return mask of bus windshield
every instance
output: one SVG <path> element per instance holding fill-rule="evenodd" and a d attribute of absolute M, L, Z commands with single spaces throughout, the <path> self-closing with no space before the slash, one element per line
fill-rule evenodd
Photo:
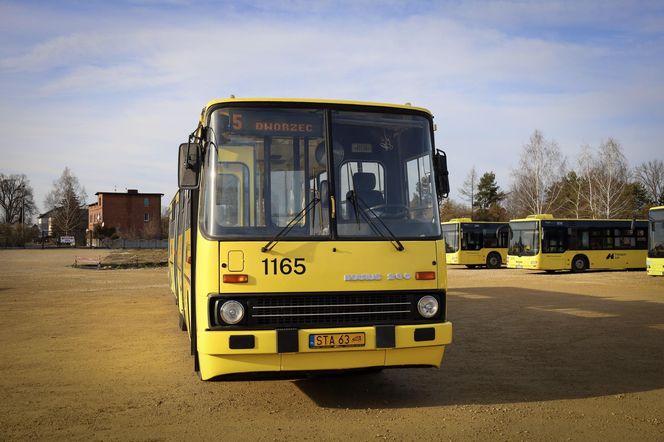
<path fill-rule="evenodd" d="M 664 258 L 664 209 L 660 210 L 652 210 L 649 214 L 649 238 L 648 257 L 653 258 Z"/>
<path fill-rule="evenodd" d="M 459 224 L 443 224 L 442 227 L 443 236 L 445 244 L 446 253 L 456 253 L 459 249 Z"/>
<path fill-rule="evenodd" d="M 539 236 L 538 221 L 522 221 L 520 222 L 510 222 L 509 224 L 511 231 L 508 252 L 509 255 L 525 256 L 533 256 L 538 254 L 539 250 Z"/>
<path fill-rule="evenodd" d="M 205 232 L 212 237 L 240 237 L 258 239 L 270 238 L 288 226 L 288 239 L 304 239 L 331 237 L 332 214 L 336 214 L 336 237 L 420 239 L 440 236 L 440 224 L 432 170 L 432 147 L 429 118 L 415 114 L 333 111 L 318 109 L 271 108 L 222 108 L 212 112 L 210 124 L 216 146 L 208 150 L 203 191 L 205 196 L 202 225 Z M 326 121 L 330 122 L 331 132 L 326 131 Z"/>

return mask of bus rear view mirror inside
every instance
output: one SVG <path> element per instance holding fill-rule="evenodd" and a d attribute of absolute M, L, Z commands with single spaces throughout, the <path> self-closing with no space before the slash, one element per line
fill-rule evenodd
<path fill-rule="evenodd" d="M 184 143 L 179 146 L 178 169 L 178 186 L 182 189 L 194 189 L 198 187 L 200 166 L 201 162 L 201 152 L 200 145 L 196 143 Z"/>

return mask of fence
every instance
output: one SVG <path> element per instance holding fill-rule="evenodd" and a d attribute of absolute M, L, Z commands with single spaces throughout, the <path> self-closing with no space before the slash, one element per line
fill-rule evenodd
<path fill-rule="evenodd" d="M 157 240 L 139 239 L 117 239 L 113 240 L 107 239 L 102 240 L 100 239 L 91 239 L 91 245 L 89 240 L 88 246 L 99 248 L 122 249 L 164 249 L 168 248 L 168 239 Z"/>

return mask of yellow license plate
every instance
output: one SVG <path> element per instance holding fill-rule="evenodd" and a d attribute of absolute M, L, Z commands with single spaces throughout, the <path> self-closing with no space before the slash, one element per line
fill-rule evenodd
<path fill-rule="evenodd" d="M 309 335 L 309 348 L 327 348 L 350 347 L 360 347 L 365 346 L 365 333 L 337 333 L 333 334 L 313 334 Z"/>

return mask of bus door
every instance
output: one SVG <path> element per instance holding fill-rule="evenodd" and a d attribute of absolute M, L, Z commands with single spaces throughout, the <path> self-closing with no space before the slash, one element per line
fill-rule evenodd
<path fill-rule="evenodd" d="M 481 257 L 481 251 L 483 244 L 483 239 L 482 230 L 479 224 L 461 224 L 461 249 L 464 253 L 466 261 L 470 264 L 475 265 L 484 263 L 486 257 Z"/>
<path fill-rule="evenodd" d="M 565 262 L 565 257 L 564 253 L 568 247 L 568 237 L 570 228 L 565 226 L 549 226 L 544 223 L 542 227 L 542 241 L 541 248 L 543 264 L 542 265 L 547 268 L 568 268 L 570 263 Z"/>

